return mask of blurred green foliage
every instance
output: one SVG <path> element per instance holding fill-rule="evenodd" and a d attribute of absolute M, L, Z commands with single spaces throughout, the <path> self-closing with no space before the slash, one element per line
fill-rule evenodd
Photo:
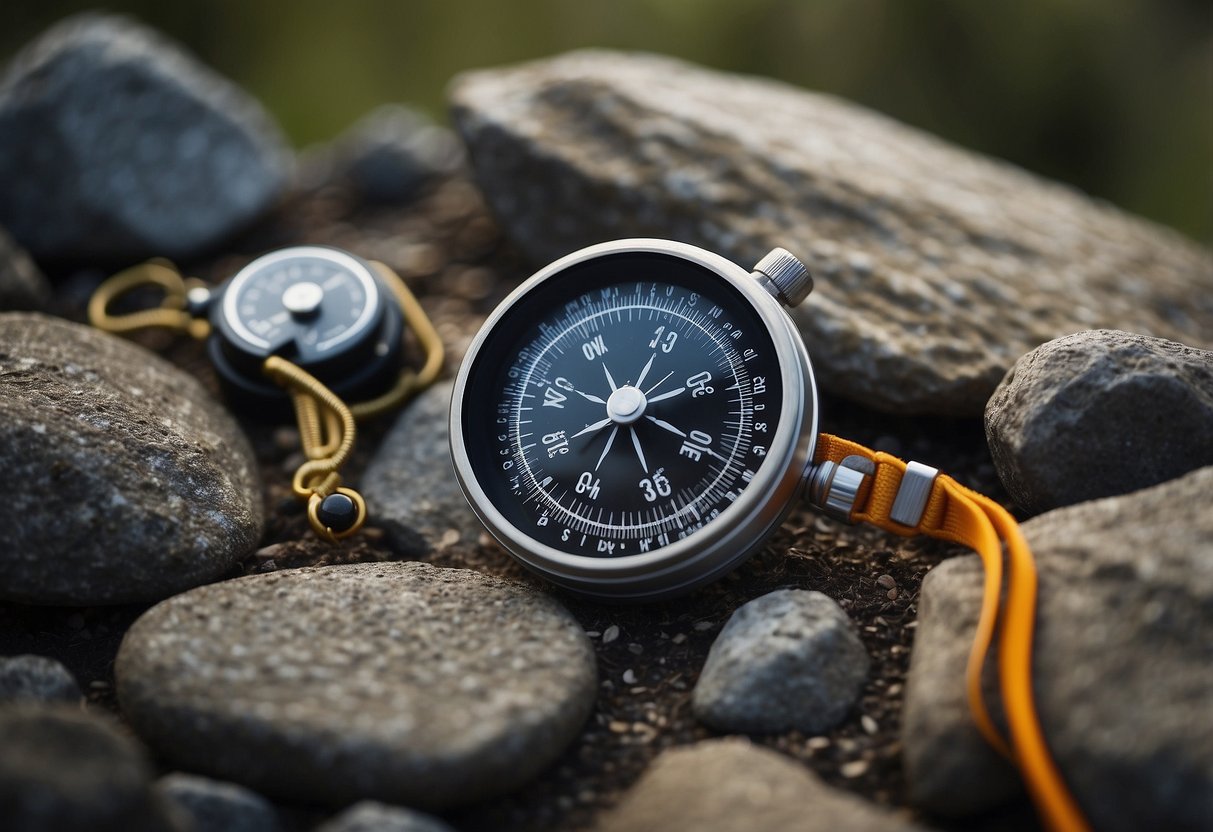
<path fill-rule="evenodd" d="M 946 0 L 389 0 L 113 0 L 109 9 L 132 14 L 176 37 L 218 70 L 237 80 L 264 102 L 299 146 L 327 139 L 378 103 L 411 102 L 441 118 L 445 85 L 460 70 L 527 60 L 586 45 L 666 53 L 725 70 L 765 75 L 854 100 L 967 146 L 1065 182 L 1206 241 L 1213 239 L 1213 6 L 1205 0 L 1020 0 L 1014 3 Z M 9 54 L 59 17 L 92 5 L 68 0 L 5 0 L 0 11 L 0 53 Z"/>

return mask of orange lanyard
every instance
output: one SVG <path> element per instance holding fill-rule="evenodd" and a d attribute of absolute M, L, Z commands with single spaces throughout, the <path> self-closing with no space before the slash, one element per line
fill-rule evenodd
<path fill-rule="evenodd" d="M 1016 765 L 1045 824 L 1055 832 L 1084 832 L 1090 828 L 1053 759 L 1044 738 L 1036 708 L 1032 685 L 1032 653 L 1037 587 L 1035 560 L 1015 520 L 1001 505 L 943 475 L 936 475 L 918 525 L 906 526 L 891 517 L 907 464 L 901 460 L 829 434 L 819 435 L 814 462 L 841 464 L 848 456 L 859 456 L 873 463 L 874 473 L 864 478 L 849 516 L 853 522 L 864 522 L 901 536 L 925 535 L 974 548 L 983 561 L 985 572 L 982 604 L 976 635 L 969 654 L 966 676 L 967 699 L 977 727 L 988 742 Z M 998 642 L 998 683 L 1010 736 L 1004 738 L 993 723 L 981 690 L 982 669 L 997 628 Z M 1007 591 L 1005 604 L 1001 603 L 1004 566 L 1003 544 L 1006 548 Z"/>

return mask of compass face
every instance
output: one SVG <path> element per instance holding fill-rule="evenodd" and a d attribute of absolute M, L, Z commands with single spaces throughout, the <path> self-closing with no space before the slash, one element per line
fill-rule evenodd
<path fill-rule="evenodd" d="M 517 300 L 479 346 L 463 392 L 462 434 L 476 479 L 497 513 L 530 538 L 569 555 L 616 558 L 656 551 L 694 534 L 726 511 L 744 493 L 763 466 L 779 424 L 783 394 L 780 365 L 768 328 L 750 300 L 724 277 L 703 266 L 669 254 L 630 251 L 596 257 L 570 266 Z"/>
<path fill-rule="evenodd" d="M 256 260 L 235 276 L 224 293 L 219 324 L 229 336 L 238 339 L 255 353 L 264 356 L 273 354 L 290 356 L 305 364 L 323 359 L 365 336 L 374 328 L 379 305 L 378 287 L 367 266 L 359 260 L 340 251 L 318 247 L 297 247 L 279 251 Z"/>

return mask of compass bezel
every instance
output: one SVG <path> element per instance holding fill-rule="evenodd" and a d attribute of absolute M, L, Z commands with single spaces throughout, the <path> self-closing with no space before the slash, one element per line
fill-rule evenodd
<path fill-rule="evenodd" d="M 470 346 L 455 381 L 450 412 L 450 446 L 455 473 L 474 512 L 506 550 L 529 569 L 566 588 L 597 597 L 624 600 L 654 599 L 681 594 L 721 576 L 754 553 L 780 524 L 802 491 L 817 436 L 818 399 L 809 358 L 800 336 L 778 301 L 747 271 L 719 255 L 691 245 L 664 240 L 640 238 L 612 241 L 578 250 L 546 266 L 514 290 L 489 317 Z M 685 260 L 727 281 L 762 320 L 772 340 L 783 387 L 779 422 L 762 465 L 750 485 L 719 516 L 686 537 L 646 553 L 614 557 L 597 557 L 569 554 L 537 540 L 506 518 L 490 499 L 479 478 L 463 434 L 464 400 L 478 357 L 497 326 L 523 298 L 529 297 L 566 270 L 588 260 L 621 253 L 657 254 Z"/>

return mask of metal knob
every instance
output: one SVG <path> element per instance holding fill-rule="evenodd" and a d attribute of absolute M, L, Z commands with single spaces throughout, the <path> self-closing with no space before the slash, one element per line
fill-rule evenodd
<path fill-rule="evenodd" d="M 813 279 L 805 265 L 797 258 L 785 249 L 777 247 L 773 249 L 758 262 L 752 270 L 756 275 L 766 279 L 772 285 L 779 300 L 790 307 L 800 304 L 813 290 Z"/>

